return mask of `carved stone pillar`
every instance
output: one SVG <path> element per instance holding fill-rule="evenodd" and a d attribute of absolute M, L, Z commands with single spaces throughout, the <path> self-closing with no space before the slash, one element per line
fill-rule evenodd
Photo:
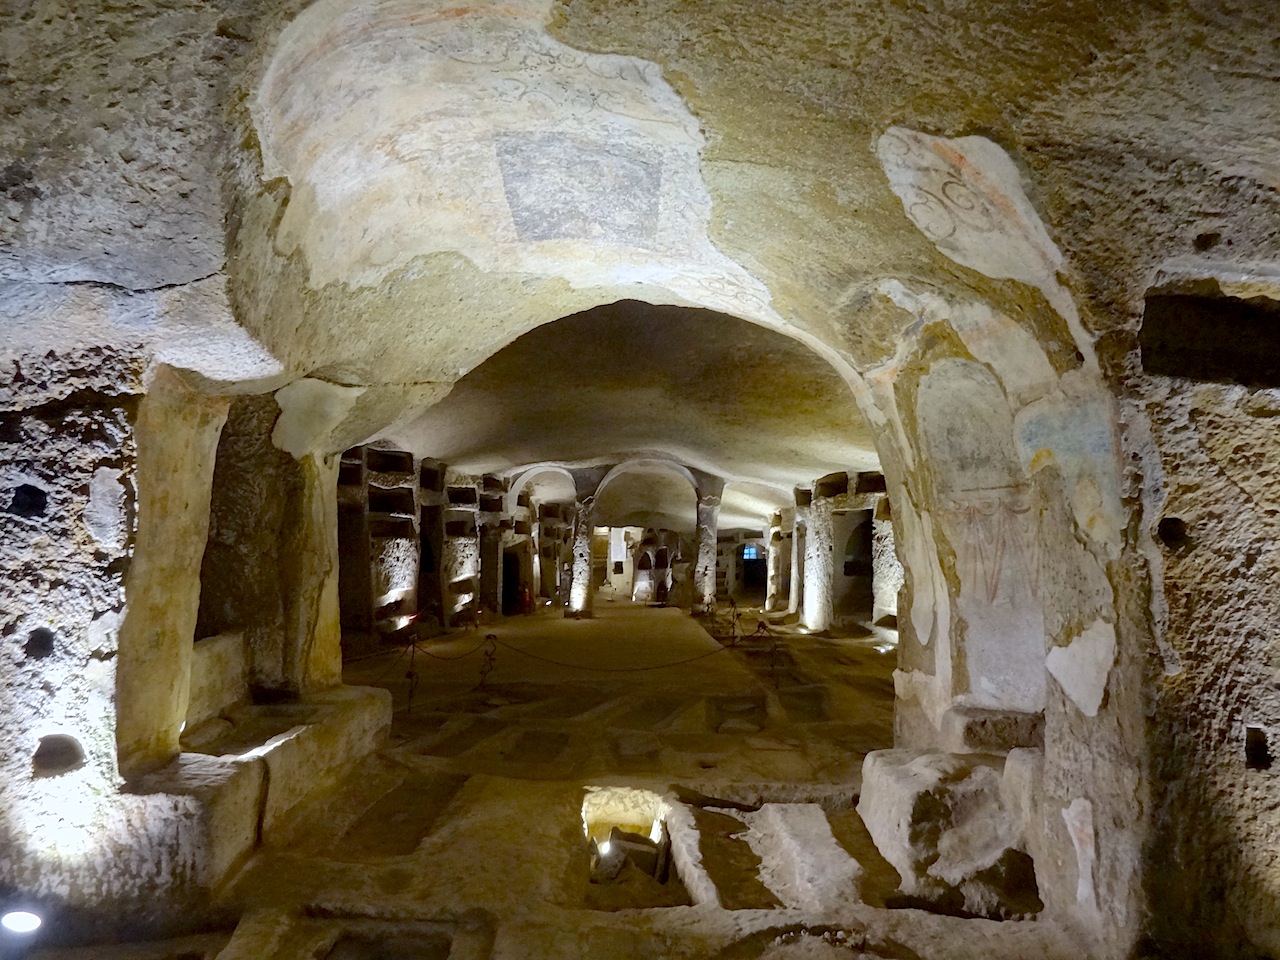
<path fill-rule="evenodd" d="M 877 502 L 873 521 L 872 570 L 874 606 L 873 611 L 873 622 L 878 623 L 888 618 L 897 616 L 898 593 L 904 583 L 905 572 L 896 552 L 893 527 L 887 498 Z"/>
<path fill-rule="evenodd" d="M 803 625 L 812 632 L 828 630 L 833 620 L 834 556 L 833 549 L 833 505 L 831 499 L 815 495 L 809 508 L 804 563 Z"/>
<path fill-rule="evenodd" d="M 803 580 L 805 541 L 805 527 L 801 517 L 800 508 L 797 508 L 791 544 L 792 558 L 790 573 L 790 588 L 788 598 L 787 610 L 789 614 L 799 613 L 803 590 Z"/>
<path fill-rule="evenodd" d="M 299 461 L 300 485 L 287 508 L 288 525 L 281 554 L 280 569 L 284 611 L 284 632 L 281 665 L 284 688 L 301 694 L 341 684 L 341 634 L 338 589 L 338 531 L 337 485 L 339 456 L 307 455 Z"/>
<path fill-rule="evenodd" d="M 593 617 L 592 544 L 594 529 L 592 499 L 575 501 L 574 511 L 571 578 L 568 615 L 578 618 L 589 618 Z"/>
<path fill-rule="evenodd" d="M 766 597 L 765 610 L 771 612 L 780 610 L 783 600 L 783 563 L 782 549 L 783 545 L 781 528 L 782 518 L 780 513 L 774 513 L 767 532 L 766 563 Z"/>
<path fill-rule="evenodd" d="M 503 589 L 502 574 L 503 553 L 502 546 L 502 531 L 497 523 L 485 523 L 480 529 L 480 606 L 494 613 L 501 613 Z"/>
<path fill-rule="evenodd" d="M 137 522 L 133 559 L 125 579 L 126 610 L 119 629 L 116 665 L 116 732 L 120 770 L 127 778 L 166 762 L 179 752 L 179 735 L 187 712 L 193 644 L 199 602 L 201 561 L 207 541 L 213 474 L 218 440 L 228 412 L 227 400 L 194 395 L 167 371 L 162 371 L 140 405 L 136 424 L 137 466 L 135 477 Z"/>
<path fill-rule="evenodd" d="M 697 552 L 694 576 L 694 602 L 705 607 L 714 606 L 716 595 L 717 542 L 718 520 L 723 482 L 709 484 L 697 492 Z"/>

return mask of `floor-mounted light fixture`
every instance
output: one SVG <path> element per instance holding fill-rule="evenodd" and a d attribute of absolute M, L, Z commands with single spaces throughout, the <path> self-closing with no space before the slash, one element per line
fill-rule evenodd
<path fill-rule="evenodd" d="M 33 933 L 41 926 L 42 921 L 40 916 L 29 911 L 17 910 L 4 913 L 0 918 L 0 925 L 10 932 L 23 935 Z"/>

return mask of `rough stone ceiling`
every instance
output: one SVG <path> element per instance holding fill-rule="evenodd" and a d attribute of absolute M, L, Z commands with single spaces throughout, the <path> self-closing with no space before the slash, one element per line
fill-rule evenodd
<path fill-rule="evenodd" d="M 514 492 L 518 494 L 522 492 L 528 493 L 538 504 L 558 503 L 563 504 L 571 504 L 575 501 L 576 489 L 572 476 L 556 467 L 544 470 L 534 470 L 524 476 L 523 482 L 513 482 Z"/>
<path fill-rule="evenodd" d="M 537 323 L 624 298 L 710 307 L 798 333 L 838 362 L 868 363 L 892 353 L 903 319 L 878 312 L 874 290 L 888 278 L 994 301 L 1006 310 L 1036 309 L 1039 296 L 1016 283 L 993 281 L 944 257 L 906 218 L 875 153 L 876 138 L 895 125 L 949 135 L 983 133 L 1010 151 L 1030 175 L 1031 197 L 1055 228 L 1088 210 L 1085 235 L 1109 222 L 1113 236 L 1104 246 L 1060 235 L 1075 283 L 1105 287 L 1121 262 L 1146 264 L 1142 238 L 1188 247 L 1219 205 L 1189 201 L 1183 219 L 1143 208 L 1139 199 L 1177 163 L 1219 163 L 1214 124 L 1267 132 L 1259 84 L 1276 69 L 1276 50 L 1257 39 L 1269 22 L 1256 3 L 1232 18 L 1233 0 L 1117 5 L 1090 0 L 1026 3 L 613 4 L 598 0 L 473 5 L 463 16 L 442 5 L 322 0 L 295 18 L 263 57 L 245 93 L 265 165 L 245 186 L 266 192 L 247 205 L 233 238 L 242 278 L 235 291 L 243 322 L 291 368 L 353 385 L 452 380 Z M 1274 174 L 1272 134 L 1259 132 L 1237 165 L 1242 176 L 1264 182 Z M 1213 67 L 1211 80 L 1179 67 L 1194 53 Z"/>
<path fill-rule="evenodd" d="M 1099 0 L 947 0 L 781 3 L 566 0 L 559 3 L 506 5 L 526 19 L 549 21 L 553 38 L 574 49 L 649 58 L 692 109 L 707 141 L 703 167 L 717 205 L 735 198 L 722 193 L 737 163 L 788 171 L 796 189 L 770 196 L 742 190 L 730 209 L 717 212 L 716 232 L 742 236 L 755 218 L 740 217 L 751 206 L 790 206 L 793 199 L 867 221 L 890 202 L 874 182 L 870 143 L 887 125 L 902 124 L 945 134 L 984 132 L 1027 160 L 1039 176 L 1063 164 L 1073 168 L 1055 181 L 1085 191 L 1125 172 L 1100 160 L 1129 148 L 1141 165 L 1183 158 L 1273 184 L 1280 173 L 1270 85 L 1280 73 L 1275 5 L 1268 0 L 1142 0 L 1125 5 Z M 241 97 L 255 94 L 282 27 L 310 5 L 303 2 L 183 3 L 129 7 L 34 0 L 20 5 L 0 40 L 6 79 L 0 98 L 11 107 L 0 142 L 16 160 L 3 203 L 26 214 L 3 223 L 2 273 L 6 279 L 98 280 L 134 289 L 189 282 L 222 265 L 223 213 L 218 193 L 223 133 L 210 120 L 234 94 L 235 70 L 244 69 Z M 798 215 L 779 224 L 808 233 L 821 225 Z M 128 221 L 128 232 L 105 235 L 93 225 Z M 413 74 L 412 56 L 391 64 L 397 78 Z M 1224 128 L 1233 136 L 1230 160 L 1218 149 Z M 474 3 L 467 12 L 481 15 L 497 6 Z M 739 170 L 740 187 L 758 181 Z"/>
<path fill-rule="evenodd" d="M 694 491 L 686 479 L 672 472 L 650 467 L 619 475 L 599 494 L 592 517 L 598 525 L 664 528 L 691 536 L 696 526 L 696 500 Z M 753 524 L 735 523 L 731 516 L 726 523 L 730 526 L 761 526 L 758 515 Z"/>
<path fill-rule="evenodd" d="M 617 462 L 642 454 L 664 456 L 737 482 L 726 492 L 722 525 L 758 527 L 772 510 L 791 503 L 791 489 L 832 471 L 878 468 L 872 440 L 847 385 L 826 361 L 795 341 L 763 327 L 715 312 L 624 301 L 546 324 L 513 342 L 458 382 L 449 396 L 414 420 L 390 432 L 390 438 L 420 454 L 439 458 L 464 473 L 511 472 L 529 463 L 554 462 L 575 466 Z"/>
<path fill-rule="evenodd" d="M 1038 295 L 1015 282 L 994 282 L 943 257 L 907 219 L 876 158 L 876 139 L 894 125 L 950 136 L 985 134 L 1021 165 L 1030 196 L 1064 255 L 1066 278 L 1094 330 L 1099 303 L 1135 319 L 1147 277 L 1207 233 L 1269 251 L 1280 146 L 1272 109 L 1280 62 L 1278 8 L 1269 0 L 1034 0 L 782 3 L 576 0 L 455 5 L 397 0 L 164 4 L 164 10 L 31 0 L 1 33 L 0 151 L 12 159 L 0 197 L 0 281 L 101 281 L 103 326 L 146 332 L 130 292 L 159 288 L 174 301 L 218 340 L 233 316 L 280 361 L 280 374 L 241 343 L 234 365 L 183 360 L 223 383 L 256 381 L 260 390 L 306 372 L 349 385 L 395 385 L 368 420 L 390 422 L 423 381 L 447 384 L 535 325 L 622 298 L 712 307 L 798 332 L 855 365 L 890 353 L 903 321 L 870 294 L 886 277 L 1019 310 Z M 556 219 L 532 215 L 550 199 L 571 210 Z M 611 200 L 590 184 L 626 184 Z"/>

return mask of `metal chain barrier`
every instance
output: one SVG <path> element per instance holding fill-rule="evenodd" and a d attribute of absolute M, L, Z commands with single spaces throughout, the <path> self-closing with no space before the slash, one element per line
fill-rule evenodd
<path fill-rule="evenodd" d="M 479 681 L 474 689 L 478 691 L 484 689 L 488 677 L 496 668 L 497 645 L 498 641 L 495 633 L 486 635 L 485 641 L 486 647 L 484 655 L 484 662 L 480 669 Z"/>

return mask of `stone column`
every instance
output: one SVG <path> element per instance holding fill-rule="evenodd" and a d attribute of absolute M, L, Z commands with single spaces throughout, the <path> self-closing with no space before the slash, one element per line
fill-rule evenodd
<path fill-rule="evenodd" d="M 564 611 L 568 610 L 572 592 L 573 568 L 573 541 L 571 536 L 567 542 L 563 540 L 557 542 L 555 549 L 556 577 L 556 587 L 559 597 L 559 605 Z"/>
<path fill-rule="evenodd" d="M 782 601 L 782 579 L 783 565 L 781 552 L 782 546 L 781 521 L 781 513 L 774 513 L 767 531 L 766 562 L 766 594 L 765 611 L 770 612 L 780 610 Z"/>
<path fill-rule="evenodd" d="M 830 628 L 833 616 L 834 556 L 832 540 L 833 536 L 833 505 L 831 499 L 814 495 L 808 511 L 804 563 L 804 579 L 802 624 L 814 633 Z"/>
<path fill-rule="evenodd" d="M 502 609 L 503 579 L 503 564 L 502 531 L 496 521 L 482 524 L 480 532 L 479 606 L 493 613 L 501 613 Z"/>
<path fill-rule="evenodd" d="M 420 615 L 424 617 L 433 612 L 438 618 L 439 627 L 443 629 L 447 622 L 446 605 L 445 601 L 447 585 L 444 581 L 444 511 L 441 505 L 433 504 L 433 510 L 420 509 L 419 543 L 420 549 L 420 560 L 417 598 Z M 431 560 L 429 565 L 423 563 L 421 558 L 428 553 Z M 424 490 L 424 497 L 430 495 Z"/>
<path fill-rule="evenodd" d="M 532 589 L 536 607 L 541 605 L 544 580 L 540 526 L 537 519 L 536 508 L 530 510 L 532 515 L 530 540 Z"/>
<path fill-rule="evenodd" d="M 531 612 L 537 609 L 538 603 L 539 577 L 539 559 L 537 547 L 533 538 L 529 537 L 520 547 L 522 557 L 521 564 L 521 612 Z M 526 610 L 523 606 L 523 589 L 527 589 L 532 606 Z"/>
<path fill-rule="evenodd" d="M 133 556 L 125 581 L 125 615 L 119 629 L 116 680 L 117 723 L 116 736 L 121 773 L 127 778 L 166 762 L 179 752 L 179 735 L 187 714 L 194 636 L 199 604 L 201 562 L 207 540 L 214 466 L 218 439 L 229 409 L 227 399 L 202 397 L 186 390 L 172 373 L 162 370 L 141 402 L 136 426 L 137 458 L 137 529 Z"/>
<path fill-rule="evenodd" d="M 697 548 L 694 576 L 694 604 L 706 607 L 714 607 L 716 596 L 717 541 L 718 520 L 723 484 L 719 483 L 698 491 L 697 498 Z"/>
<path fill-rule="evenodd" d="M 792 560 L 790 574 L 790 589 L 787 609 L 789 614 L 799 613 L 803 594 L 803 578 L 806 532 L 804 520 L 805 516 L 805 509 L 799 502 L 799 491 L 797 491 L 797 502 L 793 519 L 792 550 Z"/>
<path fill-rule="evenodd" d="M 592 581 L 592 543 L 594 531 L 593 512 L 593 499 L 575 501 L 574 510 L 571 578 L 568 615 L 578 618 L 591 618 L 593 614 L 594 591 Z"/>
<path fill-rule="evenodd" d="M 455 627 L 468 620 L 468 607 L 479 609 L 480 531 L 475 525 L 475 514 L 460 508 L 445 514 L 445 533 L 441 553 L 441 566 L 443 590 L 443 609 L 446 627 Z"/>
<path fill-rule="evenodd" d="M 888 498 L 879 501 L 875 509 L 873 521 L 872 562 L 873 594 L 873 623 L 879 623 L 883 619 L 897 616 L 898 595 L 905 578 L 904 569 L 897 555 Z"/>
<path fill-rule="evenodd" d="M 309 453 L 298 461 L 302 485 L 287 509 L 280 571 L 284 608 L 284 636 L 282 663 L 284 688 L 302 694 L 341 683 L 341 634 L 338 585 L 339 567 L 337 484 L 340 457 Z"/>

